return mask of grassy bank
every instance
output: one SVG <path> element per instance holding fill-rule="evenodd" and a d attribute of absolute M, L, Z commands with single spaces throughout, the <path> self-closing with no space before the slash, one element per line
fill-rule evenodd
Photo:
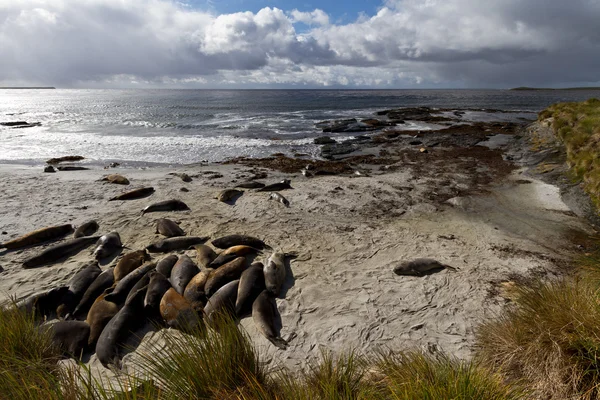
<path fill-rule="evenodd" d="M 600 99 L 590 99 L 584 102 L 572 103 L 559 103 L 551 106 L 539 114 L 539 119 L 553 118 L 553 128 L 557 136 L 564 144 L 567 154 L 567 159 L 574 179 L 583 180 L 585 189 L 590 195 L 596 206 L 600 206 Z"/>

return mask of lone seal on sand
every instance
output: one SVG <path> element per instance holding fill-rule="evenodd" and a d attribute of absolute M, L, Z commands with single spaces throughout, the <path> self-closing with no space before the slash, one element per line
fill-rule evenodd
<path fill-rule="evenodd" d="M 446 268 L 451 270 L 456 271 L 456 268 L 441 263 L 433 259 L 427 258 L 419 258 L 414 260 L 402 263 L 394 268 L 393 272 L 399 275 L 416 276 L 423 276 L 438 272 Z"/>

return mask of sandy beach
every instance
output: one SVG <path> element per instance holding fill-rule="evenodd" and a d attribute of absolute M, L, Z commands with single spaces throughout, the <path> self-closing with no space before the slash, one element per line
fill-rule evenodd
<path fill-rule="evenodd" d="M 258 236 L 275 249 L 298 252 L 300 257 L 290 262 L 286 283 L 277 304 L 282 323 L 281 336 L 290 340 L 288 350 L 279 350 L 258 333 L 250 316 L 240 321 L 258 348 L 274 366 L 283 364 L 295 370 L 328 349 L 338 353 L 352 349 L 365 353 L 380 349 L 411 349 L 440 350 L 461 358 L 469 358 L 473 353 L 474 331 L 480 323 L 499 314 L 510 301 L 510 285 L 538 276 L 558 276 L 568 269 L 570 258 L 585 251 L 594 228 L 562 200 L 560 188 L 540 179 L 537 158 L 528 155 L 530 132 L 523 131 L 491 146 L 453 146 L 444 142 L 423 152 L 402 140 L 389 140 L 369 150 L 377 158 L 353 161 L 351 168 L 362 172 L 306 178 L 299 171 L 291 173 L 266 168 L 267 162 L 199 165 L 170 168 L 133 169 L 117 168 L 44 173 L 39 166 L 0 165 L 0 240 L 5 241 L 41 227 L 69 223 L 77 226 L 92 219 L 99 222 L 101 234 L 118 230 L 127 251 L 141 249 L 160 238 L 155 232 L 155 221 L 163 216 L 179 222 L 188 235 L 217 237 L 235 233 Z M 0 253 L 0 297 L 20 299 L 66 283 L 74 272 L 92 258 L 92 247 L 56 265 L 24 270 L 20 263 L 41 251 L 42 246 L 23 250 Z M 232 206 L 215 200 L 216 193 L 261 173 L 268 175 L 261 182 L 272 183 L 288 177 L 293 189 L 280 192 L 290 201 L 290 208 L 269 199 L 269 194 L 247 190 Z M 425 256 L 457 268 L 422 277 L 398 276 L 392 271 L 395 264 Z M 152 203 L 174 198 L 184 201 L 192 211 L 140 214 L 142 208 Z M 127 190 L 152 185 L 156 192 L 146 199 L 108 202 L 108 199 Z M 98 181 L 107 173 L 120 173 L 132 182 L 126 187 Z M 123 369 L 135 368 L 135 351 L 123 357 Z M 93 355 L 87 361 L 97 371 L 105 370 Z M 149 331 L 143 341 L 160 340 L 162 334 Z M 194 179 L 187 184 L 171 172 L 186 173 Z M 257 258 L 264 261 L 271 253 L 267 251 Z"/>

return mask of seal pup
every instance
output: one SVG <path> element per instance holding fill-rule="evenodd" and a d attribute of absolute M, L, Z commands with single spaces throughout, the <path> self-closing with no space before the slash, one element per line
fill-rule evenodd
<path fill-rule="evenodd" d="M 32 268 L 54 263 L 60 260 L 76 254 L 99 240 L 99 236 L 91 236 L 89 237 L 82 237 L 66 241 L 53 246 L 45 250 L 40 254 L 30 258 L 22 263 L 23 268 Z"/>
<path fill-rule="evenodd" d="M 134 293 L 125 304 L 121 310 L 112 318 L 102 331 L 98 339 L 96 346 L 96 355 L 103 366 L 113 365 L 120 369 L 120 354 L 119 350 L 130 333 L 139 327 L 144 320 L 143 305 L 145 294 L 145 287 Z"/>
<path fill-rule="evenodd" d="M 245 235 L 239 235 L 235 234 L 233 235 L 229 235 L 216 239 L 211 242 L 214 247 L 221 249 L 226 249 L 235 246 L 240 245 L 244 245 L 252 247 L 258 249 L 270 249 L 270 246 L 266 245 L 263 241 L 257 238 Z"/>
<path fill-rule="evenodd" d="M 100 181 L 105 181 L 109 183 L 125 185 L 129 185 L 129 180 L 125 177 L 119 174 L 110 174 L 100 179 Z"/>
<path fill-rule="evenodd" d="M 139 280 L 143 278 L 147 273 L 156 268 L 156 264 L 149 262 L 147 262 L 130 273 L 120 280 L 114 287 L 111 293 L 105 296 L 106 300 L 114 302 L 120 305 L 125 301 L 131 290 Z"/>
<path fill-rule="evenodd" d="M 122 257 L 120 259 L 114 269 L 114 283 L 119 281 L 128 274 L 148 261 L 152 260 L 148 253 L 144 250 L 138 250 L 126 254 Z"/>
<path fill-rule="evenodd" d="M 226 313 L 234 315 L 238 289 L 239 280 L 234 280 L 223 286 L 210 297 L 204 309 L 204 313 L 209 323 L 212 322 L 215 313 Z"/>
<path fill-rule="evenodd" d="M 167 290 L 171 289 L 171 285 L 168 279 L 161 273 L 157 271 L 151 271 L 149 274 L 150 279 L 144 300 L 144 309 L 149 318 L 154 318 L 160 314 L 160 302 Z"/>
<path fill-rule="evenodd" d="M 98 338 L 109 321 L 116 315 L 119 310 L 119 306 L 113 302 L 105 299 L 106 295 L 110 293 L 111 289 L 109 288 L 94 301 L 87 315 L 86 320 L 90 327 L 90 332 L 88 341 L 88 345 L 94 346 Z"/>
<path fill-rule="evenodd" d="M 0 244 L 0 248 L 5 248 L 9 250 L 12 250 L 30 246 L 34 246 L 45 242 L 57 240 L 73 232 L 73 226 L 69 224 L 61 225 L 42 228 L 28 233 L 20 237 Z"/>
<path fill-rule="evenodd" d="M 209 298 L 224 285 L 233 280 L 239 279 L 242 273 L 247 267 L 248 263 L 245 257 L 237 257 L 236 259 L 220 267 L 210 274 L 205 284 L 205 293 Z"/>
<path fill-rule="evenodd" d="M 222 265 L 227 263 L 235 259 L 235 258 L 251 254 L 255 254 L 261 251 L 257 249 L 249 246 L 243 245 L 237 245 L 224 250 L 208 265 L 212 268 L 217 268 Z"/>
<path fill-rule="evenodd" d="M 269 196 L 269 200 L 275 200 L 278 202 L 282 203 L 284 206 L 289 207 L 290 204 L 288 200 L 283 196 L 279 193 L 275 192 Z"/>
<path fill-rule="evenodd" d="M 264 186 L 264 187 L 257 189 L 257 192 L 270 191 L 277 191 L 289 189 L 293 189 L 290 184 L 291 180 L 287 179 L 283 179 L 283 180 L 277 183 L 272 184 Z"/>
<path fill-rule="evenodd" d="M 253 180 L 249 181 L 243 182 L 235 186 L 237 188 L 252 189 L 256 189 L 265 187 L 265 184 L 257 181 L 251 181 Z"/>
<path fill-rule="evenodd" d="M 173 267 L 178 260 L 178 256 L 173 254 L 162 259 L 158 262 L 156 266 L 156 270 L 167 278 L 169 278 Z"/>
<path fill-rule="evenodd" d="M 110 198 L 109 201 L 124 200 L 128 200 L 137 199 L 149 196 L 155 191 L 153 187 L 144 187 L 140 188 L 127 192 L 123 193 L 114 197 Z"/>
<path fill-rule="evenodd" d="M 171 220 L 165 218 L 157 219 L 157 225 L 155 233 L 159 233 L 164 236 L 169 237 L 185 236 L 185 233 L 178 224 Z"/>
<path fill-rule="evenodd" d="M 196 254 L 196 261 L 198 265 L 202 268 L 208 268 L 210 264 L 217 256 L 214 250 L 210 247 L 204 244 L 200 244 L 195 246 Z"/>
<path fill-rule="evenodd" d="M 65 294 L 60 304 L 56 310 L 57 316 L 62 319 L 68 314 L 72 312 L 79 302 L 89 287 L 102 272 L 96 261 L 78 271 L 71 279 L 68 285 L 68 290 Z"/>
<path fill-rule="evenodd" d="M 288 343 L 277 334 L 275 326 L 276 306 L 273 298 L 267 290 L 263 290 L 254 301 L 252 305 L 252 318 L 259 331 L 273 344 L 280 349 L 285 350 L 287 347 Z"/>
<path fill-rule="evenodd" d="M 71 317 L 76 319 L 85 318 L 91 306 L 98 297 L 102 294 L 104 290 L 110 287 L 114 284 L 114 274 L 113 272 L 114 268 L 110 268 L 100 273 L 87 289 L 73 312 L 65 317 L 67 319 Z"/>
<path fill-rule="evenodd" d="M 80 358 L 85 349 L 87 349 L 90 332 L 90 325 L 84 321 L 59 321 L 50 326 L 52 341 L 65 355 Z"/>
<path fill-rule="evenodd" d="M 150 245 L 146 247 L 146 250 L 151 253 L 155 253 L 160 252 L 164 253 L 173 251 L 178 250 L 185 250 L 195 245 L 205 243 L 208 237 L 198 237 L 186 236 L 184 237 L 176 237 L 164 239 Z"/>
<path fill-rule="evenodd" d="M 243 194 L 244 192 L 240 190 L 234 189 L 225 189 L 218 193 L 215 197 L 218 200 L 222 202 L 228 202 L 232 201 Z"/>
<path fill-rule="evenodd" d="M 86 222 L 81 225 L 75 230 L 74 234 L 74 238 L 84 237 L 85 236 L 89 236 L 95 233 L 99 228 L 99 226 L 97 222 L 93 220 Z"/>
<path fill-rule="evenodd" d="M 192 307 L 196 311 L 201 311 L 204 307 L 206 303 L 207 299 L 205 292 L 205 286 L 206 282 L 210 276 L 214 271 L 212 268 L 207 268 L 202 270 L 192 278 L 185 288 L 183 295 L 185 299 L 189 301 Z"/>
<path fill-rule="evenodd" d="M 172 286 L 179 294 L 183 295 L 185 289 L 187 285 L 194 276 L 200 272 L 200 271 L 193 261 L 186 255 L 181 255 L 174 266 L 171 272 L 169 280 Z"/>
<path fill-rule="evenodd" d="M 235 309 L 236 314 L 239 318 L 251 310 L 253 302 L 262 291 L 265 290 L 265 280 L 263 271 L 264 265 L 260 263 L 254 263 L 247 269 L 242 272 L 239 283 Z"/>
<path fill-rule="evenodd" d="M 152 212 L 169 211 L 178 211 L 191 210 L 183 201 L 175 199 L 170 199 L 172 200 L 167 200 L 155 203 L 150 205 L 146 207 L 142 210 L 142 215 Z"/>
<path fill-rule="evenodd" d="M 165 293 L 160 302 L 160 314 L 168 326 L 179 329 L 186 330 L 198 325 L 201 321 L 200 315 L 193 310 L 190 303 L 180 294 L 174 289 L 170 287 Z"/>
<path fill-rule="evenodd" d="M 296 253 L 284 253 L 276 250 L 269 258 L 263 270 L 265 279 L 266 290 L 276 297 L 280 295 L 281 289 L 286 277 L 285 258 L 288 257 L 295 257 Z"/>
<path fill-rule="evenodd" d="M 120 236 L 117 232 L 111 232 L 108 234 L 104 235 L 98 239 L 97 243 L 97 247 L 94 252 L 94 256 L 96 260 L 101 260 L 106 258 L 112 255 L 119 250 L 123 248 L 121 241 Z"/>
<path fill-rule="evenodd" d="M 400 265 L 396 266 L 393 270 L 397 275 L 416 276 L 423 276 L 438 272 L 444 269 L 449 269 L 455 272 L 457 269 L 448 265 L 439 262 L 433 259 L 427 258 L 419 258 L 414 260 L 406 262 L 402 262 Z"/>

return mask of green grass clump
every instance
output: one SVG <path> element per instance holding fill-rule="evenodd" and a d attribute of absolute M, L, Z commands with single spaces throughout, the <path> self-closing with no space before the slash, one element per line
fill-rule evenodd
<path fill-rule="evenodd" d="M 597 282 L 579 277 L 550 283 L 539 283 L 517 288 L 516 306 L 510 309 L 498 320 L 484 324 L 477 330 L 478 356 L 489 368 L 503 371 L 509 379 L 524 379 L 541 397 L 551 399 L 579 398 L 586 399 L 594 399 L 600 397 L 600 304 Z"/>
<path fill-rule="evenodd" d="M 570 103 L 559 103 L 551 106 L 539 114 L 538 119 L 541 120 L 553 117 L 553 128 L 556 134 L 565 145 L 567 156 L 567 160 L 576 179 L 583 181 L 585 189 L 590 195 L 595 205 L 600 207 L 600 99 L 590 99 L 584 102 Z"/>
<path fill-rule="evenodd" d="M 13 399 L 60 398 L 60 374 L 56 364 L 60 357 L 60 350 L 53 345 L 50 334 L 47 330 L 39 329 L 33 315 L 24 312 L 14 307 L 0 309 L 0 399 Z"/>

